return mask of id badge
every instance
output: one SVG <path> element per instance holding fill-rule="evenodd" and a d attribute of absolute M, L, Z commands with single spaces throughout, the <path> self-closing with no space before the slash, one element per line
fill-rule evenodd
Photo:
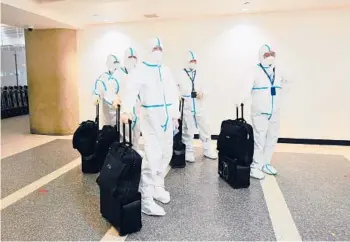
<path fill-rule="evenodd" d="M 276 94 L 276 88 L 275 87 L 271 87 L 271 96 L 275 96 Z"/>
<path fill-rule="evenodd" d="M 191 98 L 196 98 L 197 96 L 197 92 L 191 92 Z"/>

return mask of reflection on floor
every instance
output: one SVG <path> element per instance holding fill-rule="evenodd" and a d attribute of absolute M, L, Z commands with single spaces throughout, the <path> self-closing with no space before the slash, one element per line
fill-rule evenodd
<path fill-rule="evenodd" d="M 234 190 L 217 177 L 217 161 L 203 160 L 199 150 L 197 163 L 188 165 L 185 169 L 169 171 L 166 181 L 168 189 L 171 193 L 172 201 L 163 207 L 168 211 L 166 217 L 143 217 L 143 228 L 140 232 L 124 237 L 119 237 L 106 221 L 100 217 L 98 190 L 95 180 L 97 175 L 81 175 L 79 163 L 79 155 L 71 147 L 71 136 L 61 137 L 30 135 L 28 129 L 28 118 L 24 116 L 2 120 L 1 201 L 2 205 L 1 240 L 34 240 L 39 241 L 68 240 L 72 241 L 103 240 L 225 240 L 281 240 L 290 238 L 308 240 L 350 240 L 350 147 L 330 147 L 291 145 L 278 145 L 277 151 L 273 158 L 273 163 L 280 172 L 276 179 L 270 177 L 262 182 L 253 180 L 250 189 Z M 290 221 L 296 226 L 280 226 L 279 221 Z"/>

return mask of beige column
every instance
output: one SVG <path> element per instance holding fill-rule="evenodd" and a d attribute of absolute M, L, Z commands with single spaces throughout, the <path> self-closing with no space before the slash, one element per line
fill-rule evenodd
<path fill-rule="evenodd" d="M 30 129 L 32 134 L 64 135 L 72 134 L 78 126 L 79 119 L 77 61 L 77 34 L 75 30 L 63 29 L 36 29 L 32 31 L 25 30 L 25 36 L 27 71 L 29 99 L 30 119 Z"/>

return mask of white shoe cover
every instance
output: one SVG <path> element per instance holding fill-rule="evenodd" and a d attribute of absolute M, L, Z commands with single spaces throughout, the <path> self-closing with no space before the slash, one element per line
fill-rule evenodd
<path fill-rule="evenodd" d="M 143 213 L 150 216 L 162 216 L 166 215 L 166 213 L 164 209 L 162 207 L 155 203 L 156 202 L 152 199 L 144 199 L 146 200 L 142 200 L 141 205 L 141 209 L 142 213 Z"/>
<path fill-rule="evenodd" d="M 170 202 L 170 193 L 163 188 L 164 187 L 155 187 L 154 194 L 154 199 L 164 204 L 166 204 Z"/>
<path fill-rule="evenodd" d="M 186 154 L 185 157 L 186 155 L 185 159 L 186 161 L 191 163 L 195 162 L 195 158 L 193 152 L 187 152 L 186 150 Z"/>
<path fill-rule="evenodd" d="M 269 175 L 277 175 L 277 171 L 272 165 L 268 164 L 267 164 L 263 166 L 262 171 Z"/>
<path fill-rule="evenodd" d="M 213 160 L 217 159 L 217 154 L 214 150 L 210 148 L 211 149 L 204 150 L 204 156 L 210 159 L 214 159 Z"/>
<path fill-rule="evenodd" d="M 250 176 L 253 178 L 261 180 L 264 179 L 265 176 L 263 172 L 259 169 L 255 168 L 251 168 Z"/>

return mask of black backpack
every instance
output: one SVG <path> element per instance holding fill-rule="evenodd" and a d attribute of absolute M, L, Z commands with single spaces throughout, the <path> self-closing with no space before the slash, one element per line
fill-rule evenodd
<path fill-rule="evenodd" d="M 253 162 L 254 148 L 254 140 L 253 129 L 251 125 L 247 123 L 243 117 L 243 104 L 241 104 L 241 118 L 238 117 L 238 106 L 236 109 L 236 120 L 224 120 L 221 125 L 221 129 L 217 143 L 217 149 L 222 156 L 226 156 L 231 159 L 237 159 L 238 165 L 246 166 L 250 166 Z"/>

